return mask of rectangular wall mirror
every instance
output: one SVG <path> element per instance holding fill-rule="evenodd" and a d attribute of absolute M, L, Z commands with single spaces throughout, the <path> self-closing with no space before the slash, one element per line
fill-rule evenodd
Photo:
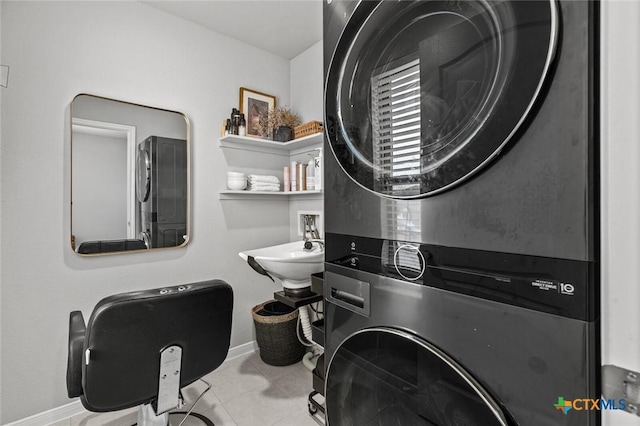
<path fill-rule="evenodd" d="M 92 255 L 176 247 L 183 247 L 189 241 L 190 223 L 190 128 L 188 118 L 182 113 L 82 93 L 73 99 L 71 106 L 71 247 L 80 255 Z"/>

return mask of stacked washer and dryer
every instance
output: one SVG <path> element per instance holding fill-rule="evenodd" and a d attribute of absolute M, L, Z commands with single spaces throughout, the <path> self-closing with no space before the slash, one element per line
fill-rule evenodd
<path fill-rule="evenodd" d="M 562 401 L 599 397 L 599 288 L 597 52 L 598 7 L 596 2 L 554 0 L 380 1 L 324 1 L 325 97 L 325 296 L 326 418 L 329 425 L 600 425 L 598 410 L 567 410 Z"/>
<path fill-rule="evenodd" d="M 139 238 L 148 249 L 156 248 L 175 247 L 184 244 L 187 233 L 188 201 L 188 170 L 187 166 L 188 150 L 187 140 L 156 136 L 150 136 L 138 144 L 136 156 L 136 190 L 138 205 L 137 229 Z"/>

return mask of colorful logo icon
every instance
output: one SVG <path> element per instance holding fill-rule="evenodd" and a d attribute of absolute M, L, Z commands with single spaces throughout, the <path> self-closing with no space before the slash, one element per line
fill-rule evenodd
<path fill-rule="evenodd" d="M 572 409 L 572 402 L 570 401 L 565 401 L 563 397 L 558 397 L 558 402 L 553 406 L 557 409 L 561 411 L 566 415 L 568 411 Z"/>

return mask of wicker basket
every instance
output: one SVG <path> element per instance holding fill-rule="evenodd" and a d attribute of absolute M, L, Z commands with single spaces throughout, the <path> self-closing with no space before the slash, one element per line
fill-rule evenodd
<path fill-rule="evenodd" d="M 296 139 L 314 134 L 319 133 L 323 131 L 323 123 L 319 121 L 311 121 L 304 124 L 294 127 L 294 138 Z"/>
<path fill-rule="evenodd" d="M 260 351 L 260 357 L 266 364 L 277 366 L 283 366 L 293 364 L 300 361 L 304 355 L 305 349 L 298 339 L 297 334 L 297 330 L 298 310 L 281 315 L 266 316 L 257 314 L 269 303 L 275 302 L 271 300 L 254 307 L 252 310 L 252 314 L 256 331 L 256 338 Z"/>

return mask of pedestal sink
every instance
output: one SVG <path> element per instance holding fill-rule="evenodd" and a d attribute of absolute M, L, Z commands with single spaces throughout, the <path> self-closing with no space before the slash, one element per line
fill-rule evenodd
<path fill-rule="evenodd" d="M 240 252 L 239 256 L 248 262 L 251 267 L 258 272 L 276 279 L 281 282 L 286 294 L 294 296 L 307 293 L 311 284 L 311 274 L 323 271 L 324 253 L 324 246 L 322 242 L 318 241 L 307 242 L 307 247 L 311 244 L 311 249 L 305 249 L 305 241 L 297 241 L 289 243 Z"/>

